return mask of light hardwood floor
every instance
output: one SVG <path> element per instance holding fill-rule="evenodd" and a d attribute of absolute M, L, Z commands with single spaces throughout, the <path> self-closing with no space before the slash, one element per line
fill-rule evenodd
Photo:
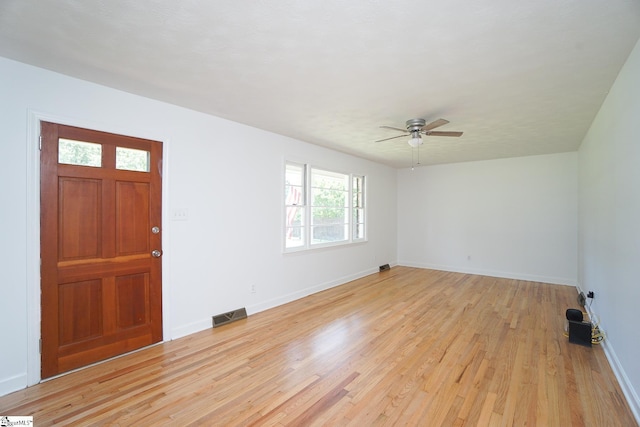
<path fill-rule="evenodd" d="M 396 267 L 215 329 L 207 330 L 88 368 L 0 398 L 0 415 L 33 415 L 36 425 L 197 425 L 214 426 L 241 425 L 360 426 L 383 425 L 436 426 L 514 425 L 525 426 L 637 426 L 600 346 L 588 348 L 568 343 L 564 333 L 565 309 L 576 306 L 576 290 L 572 287 L 402 267 Z"/>

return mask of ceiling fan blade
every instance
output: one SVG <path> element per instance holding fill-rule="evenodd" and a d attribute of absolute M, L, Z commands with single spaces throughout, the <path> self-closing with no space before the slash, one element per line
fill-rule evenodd
<path fill-rule="evenodd" d="M 434 136 L 443 136 L 456 137 L 460 137 L 463 133 L 464 132 L 452 131 L 428 131 L 424 133 L 425 135 Z"/>
<path fill-rule="evenodd" d="M 380 128 L 388 129 L 393 130 L 400 131 L 405 133 L 409 133 L 406 129 L 402 129 L 388 126 L 380 126 Z"/>
<path fill-rule="evenodd" d="M 405 138 L 407 137 L 406 133 L 405 135 L 401 135 L 392 137 L 379 140 L 375 141 L 377 144 L 377 142 L 381 142 L 389 140 L 403 137 Z"/>
<path fill-rule="evenodd" d="M 422 130 L 427 131 L 441 126 L 449 123 L 449 121 L 444 119 L 438 119 L 422 127 Z"/>

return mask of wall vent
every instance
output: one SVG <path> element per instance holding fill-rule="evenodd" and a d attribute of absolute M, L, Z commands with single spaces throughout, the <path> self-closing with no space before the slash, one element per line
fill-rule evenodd
<path fill-rule="evenodd" d="M 234 321 L 242 319 L 247 318 L 246 308 L 241 308 L 236 310 L 229 312 L 213 316 L 212 319 L 214 328 Z"/>
<path fill-rule="evenodd" d="M 389 264 L 384 264 L 379 267 L 379 271 L 381 272 L 385 271 L 390 270 L 390 268 Z"/>

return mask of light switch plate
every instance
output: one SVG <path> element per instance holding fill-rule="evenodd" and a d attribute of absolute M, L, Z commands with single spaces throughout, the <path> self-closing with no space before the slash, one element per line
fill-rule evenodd
<path fill-rule="evenodd" d="M 188 220 L 188 209 L 186 208 L 177 208 L 179 209 L 174 209 L 172 213 L 172 220 L 177 221 L 184 221 Z"/>

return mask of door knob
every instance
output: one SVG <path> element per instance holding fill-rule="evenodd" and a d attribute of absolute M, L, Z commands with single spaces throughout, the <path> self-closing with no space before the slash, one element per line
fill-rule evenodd
<path fill-rule="evenodd" d="M 158 250 L 153 250 L 151 253 L 152 256 L 156 258 L 158 258 L 162 255 L 162 251 Z"/>

